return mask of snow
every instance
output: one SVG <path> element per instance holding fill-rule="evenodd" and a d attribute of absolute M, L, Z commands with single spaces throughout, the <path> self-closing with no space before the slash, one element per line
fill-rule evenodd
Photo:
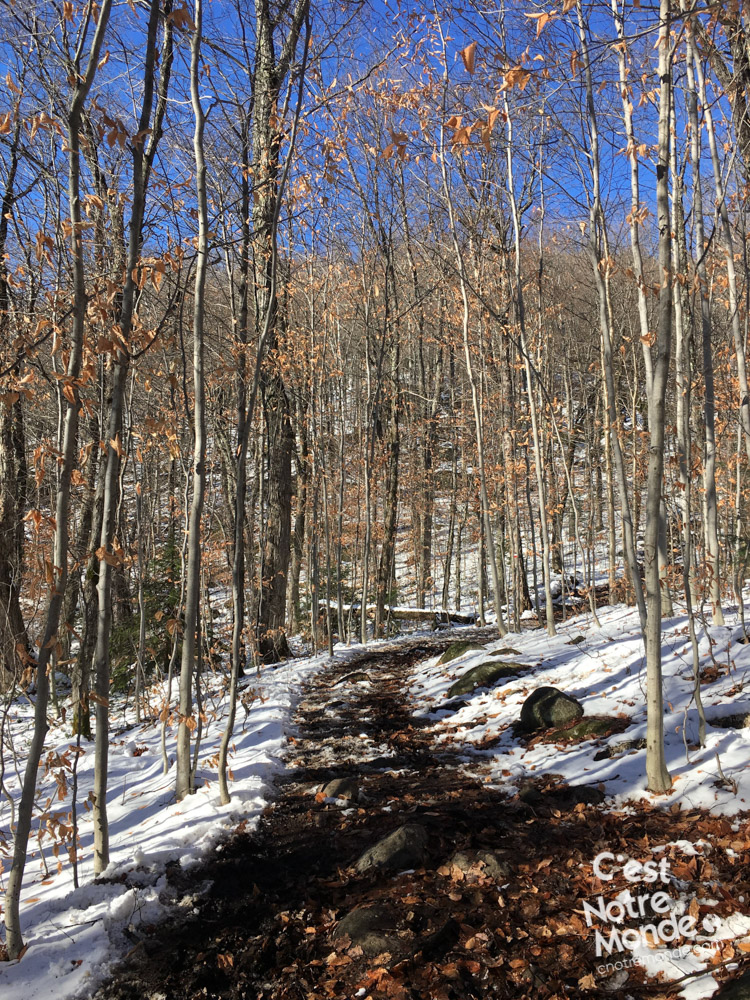
<path fill-rule="evenodd" d="M 439 667 L 436 657 L 424 662 L 411 691 L 425 714 L 434 719 L 438 739 L 451 740 L 457 728 L 468 745 L 500 734 L 500 742 L 488 752 L 491 775 L 506 788 L 530 774 L 560 774 L 568 783 L 602 784 L 613 808 L 641 800 L 732 815 L 750 808 L 750 729 L 721 729 L 710 724 L 713 719 L 750 710 L 750 699 L 736 697 L 750 681 L 750 646 L 732 642 L 730 628 L 699 627 L 701 669 L 711 665 L 710 647 L 720 666 L 730 671 L 701 689 L 708 721 L 706 747 L 702 750 L 685 750 L 698 741 L 698 714 L 692 699 L 692 657 L 684 614 L 663 622 L 664 729 L 667 763 L 675 784 L 667 796 L 653 796 L 646 788 L 645 749 L 595 761 L 594 754 L 607 746 L 646 737 L 646 681 L 644 648 L 636 609 L 619 606 L 598 611 L 602 629 L 597 629 L 586 614 L 567 620 L 553 637 L 538 629 L 515 633 Z M 507 727 L 519 718 L 522 703 L 536 687 L 551 685 L 581 701 L 585 715 L 622 717 L 627 723 L 626 730 L 606 738 L 567 746 L 538 743 L 526 749 Z M 510 646 L 518 652 L 500 658 L 531 665 L 531 671 L 495 688 L 475 690 L 465 706 L 453 711 L 446 701 L 447 689 L 458 676 L 487 659 L 487 653 Z M 737 791 L 718 786 L 717 753 L 726 779 L 737 782 Z M 584 641 L 571 645 L 571 640 L 581 636 Z"/>
<path fill-rule="evenodd" d="M 674 784 L 668 795 L 654 796 L 646 790 L 644 749 L 594 759 L 606 747 L 646 736 L 644 649 L 636 610 L 621 606 L 599 609 L 600 629 L 585 614 L 569 618 L 551 638 L 539 627 L 512 634 L 439 667 L 435 656 L 417 666 L 410 694 L 415 712 L 427 718 L 437 740 L 454 745 L 461 768 L 482 767 L 488 782 L 511 794 L 531 777 L 558 776 L 571 784 L 597 785 L 607 794 L 603 809 L 632 811 L 642 802 L 665 808 L 701 809 L 735 818 L 736 830 L 747 830 L 745 814 L 750 806 L 750 729 L 727 729 L 712 725 L 710 720 L 750 710 L 750 645 L 742 645 L 738 617 L 727 613 L 727 627 L 697 625 L 702 670 L 718 664 L 718 677 L 701 687 L 708 720 L 706 747 L 697 750 L 698 720 L 692 697 L 692 654 L 684 612 L 663 623 L 664 720 L 667 761 Z M 322 656 L 292 661 L 244 679 L 243 692 L 250 700 L 248 712 L 239 704 L 230 762 L 232 803 L 223 807 L 219 801 L 216 760 L 226 709 L 225 676 L 204 674 L 206 723 L 199 759 L 197 793 L 176 804 L 173 771 L 163 774 L 158 720 L 136 725 L 132 709 L 113 699 L 108 808 L 113 859 L 103 879 L 93 880 L 91 814 L 82 808 L 93 782 L 93 744 L 83 741 L 78 769 L 80 821 L 80 888 L 75 889 L 65 843 L 55 857 L 51 835 L 39 841 L 36 821 L 22 894 L 22 924 L 28 950 L 19 962 L 0 964 L 0 996 L 28 1000 L 61 1000 L 89 994 L 117 960 L 138 945 L 139 929 L 193 907 L 206 886 L 170 877 L 178 860 L 183 871 L 193 869 L 243 819 L 252 828 L 272 796 L 272 781 L 283 767 L 281 756 L 291 729 L 290 717 L 306 681 L 328 661 Z M 586 715 L 621 717 L 622 732 L 574 744 L 524 742 L 511 729 L 529 692 L 542 685 L 554 685 L 582 702 Z M 73 756 L 68 728 L 59 722 L 47 736 L 48 769 L 40 771 L 38 806 L 65 822 L 70 808 L 70 773 L 62 786 L 58 776 Z M 447 688 L 462 673 L 505 646 L 517 651 L 497 658 L 529 664 L 529 672 L 464 697 L 463 704 L 447 700 Z M 672 980 L 691 973 L 681 994 L 689 1000 L 710 996 L 718 987 L 698 949 L 677 957 L 648 950 L 637 957 Z M 18 764 L 6 746 L 4 786 L 17 802 L 24 752 L 31 733 L 32 705 L 23 699 L 9 706 L 6 732 Z M 736 913 L 719 921 L 713 937 L 734 940 L 750 936 L 750 918 Z M 656 860 L 675 849 L 686 859 L 709 849 L 706 841 L 680 839 L 651 848 Z M 0 833 L 10 841 L 10 806 L 0 797 Z M 337 647 L 336 659 L 354 659 L 361 646 Z M 175 730 L 167 729 L 167 751 L 173 761 Z M 151 691 L 152 705 L 159 706 L 164 692 Z M 720 781 L 717 754 L 727 783 Z M 710 906 L 710 888 L 700 904 Z"/>
<path fill-rule="evenodd" d="M 0 964 L 0 996 L 9 1000 L 60 1000 L 89 994 L 107 976 L 109 968 L 139 941 L 139 928 L 164 920 L 176 907 L 192 909 L 202 887 L 191 885 L 189 894 L 169 884 L 166 863 L 179 861 L 183 870 L 193 867 L 243 819 L 251 829 L 270 800 L 272 779 L 282 766 L 280 759 L 290 729 L 289 720 L 305 680 L 328 660 L 324 656 L 289 662 L 244 679 L 242 693 L 255 692 L 247 715 L 239 704 L 229 765 L 231 803 L 220 805 L 216 761 L 227 707 L 223 675 L 204 674 L 207 720 L 200 749 L 197 792 L 177 804 L 174 794 L 174 768 L 164 775 L 160 750 L 161 726 L 157 720 L 135 725 L 133 708 L 125 708 L 122 699 L 113 699 L 108 806 L 112 862 L 99 880 L 93 881 L 91 813 L 82 808 L 93 786 L 94 744 L 83 739 L 78 772 L 80 888 L 74 889 L 72 868 L 64 844 L 55 858 L 51 837 L 37 841 L 38 819 L 34 822 L 21 899 L 22 930 L 28 949 L 20 961 Z M 9 707 L 8 730 L 21 765 L 31 732 L 32 707 L 27 699 Z M 65 795 L 58 801 L 57 765 L 38 782 L 39 806 L 52 799 L 49 809 L 65 821 L 70 809 L 70 774 Z M 72 757 L 69 725 L 56 724 L 48 735 L 45 752 Z M 0 832 L 11 842 L 9 802 L 0 799 Z M 6 772 L 5 786 L 15 801 L 20 791 L 19 768 Z M 167 728 L 167 753 L 173 762 L 176 729 Z M 159 704 L 164 693 L 157 689 L 151 692 L 152 704 Z"/>
<path fill-rule="evenodd" d="M 607 796 L 601 808 L 628 812 L 642 802 L 663 808 L 703 809 L 713 815 L 738 816 L 750 808 L 750 728 L 728 729 L 711 725 L 711 720 L 750 711 L 750 698 L 742 696 L 750 681 L 750 646 L 737 641 L 742 635 L 736 615 L 727 614 L 727 628 L 697 623 L 701 671 L 718 663 L 719 677 L 700 686 L 707 719 L 706 746 L 698 749 L 698 714 L 693 700 L 692 655 L 686 614 L 679 614 L 663 623 L 664 732 L 667 764 L 673 780 L 672 790 L 663 796 L 649 793 L 645 773 L 645 748 L 621 752 L 612 757 L 602 755 L 603 748 L 646 737 L 646 675 L 645 652 L 636 609 L 618 606 L 598 610 L 601 628 L 596 627 L 587 613 L 567 620 L 551 638 L 541 628 L 512 634 L 440 666 L 435 656 L 421 663 L 410 692 L 417 713 L 431 721 L 434 738 L 469 751 L 474 768 L 481 759 L 488 784 L 512 794 L 528 779 L 553 775 L 570 784 L 598 786 Z M 535 689 L 549 684 L 580 700 L 585 716 L 610 716 L 624 720 L 622 732 L 571 744 L 521 740 L 511 729 L 527 696 Z M 707 967 L 708 959 L 697 948 L 677 957 L 663 949 L 644 948 L 632 955 L 652 973 L 672 980 L 693 973 L 682 993 L 689 1000 L 711 996 L 719 986 L 711 975 L 694 976 Z M 460 675 L 488 659 L 489 653 L 505 648 L 515 650 L 496 659 L 524 663 L 530 671 L 458 699 L 447 699 L 448 688 Z M 737 939 L 750 936 L 750 917 L 737 913 L 718 923 L 713 938 Z M 701 852 L 702 840 L 673 842 L 686 858 Z M 727 782 L 721 782 L 717 758 Z M 747 830 L 746 815 L 738 821 Z"/>

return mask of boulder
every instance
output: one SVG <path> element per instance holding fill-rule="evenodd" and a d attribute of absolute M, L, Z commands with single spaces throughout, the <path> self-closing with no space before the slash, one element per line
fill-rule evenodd
<path fill-rule="evenodd" d="M 725 729 L 740 729 L 750 727 L 750 713 L 742 712 L 710 718 L 706 720 L 710 726 Z"/>
<path fill-rule="evenodd" d="M 438 661 L 438 665 L 446 664 L 468 652 L 485 650 L 483 646 L 473 641 L 463 640 L 451 644 L 443 653 Z"/>
<path fill-rule="evenodd" d="M 528 781 L 521 786 L 518 794 L 521 801 L 537 810 L 544 807 L 548 810 L 553 809 L 565 811 L 572 809 L 579 804 L 590 805 L 598 805 L 605 799 L 605 795 L 599 788 L 589 785 L 564 785 L 545 790 L 540 789 L 534 782 Z"/>
<path fill-rule="evenodd" d="M 520 725 L 523 730 L 530 732 L 535 730 L 553 727 L 560 727 L 577 720 L 583 716 L 583 706 L 574 698 L 565 694 L 554 687 L 544 686 L 533 691 L 526 699 L 521 710 Z"/>
<path fill-rule="evenodd" d="M 530 806 L 535 807 L 541 805 L 544 800 L 544 795 L 534 782 L 528 781 L 522 784 L 519 789 L 518 794 L 520 800 Z"/>
<path fill-rule="evenodd" d="M 358 799 L 360 790 L 358 780 L 352 776 L 344 776 L 330 781 L 318 790 L 327 797 L 346 799 Z"/>
<path fill-rule="evenodd" d="M 522 654 L 519 651 L 509 646 L 505 646 L 497 650 L 489 651 L 489 655 L 494 656 L 518 656 Z"/>
<path fill-rule="evenodd" d="M 579 634 L 566 642 L 566 645 L 577 645 L 581 644 L 585 642 L 585 635 Z"/>
<path fill-rule="evenodd" d="M 418 950 L 421 951 L 423 957 L 429 961 L 436 961 L 442 958 L 458 943 L 461 932 L 461 928 L 457 921 L 451 917 L 439 928 L 432 933 L 422 938 L 418 945 Z"/>
<path fill-rule="evenodd" d="M 548 733 L 541 737 L 542 742 L 579 742 L 609 733 L 619 720 L 592 717 L 582 719 L 573 726 Z"/>
<path fill-rule="evenodd" d="M 750 970 L 744 973 L 743 975 L 727 984 L 716 996 L 717 1000 L 750 1000 Z"/>
<path fill-rule="evenodd" d="M 425 828 L 417 824 L 406 824 L 385 837 L 362 854 L 354 865 L 359 874 L 374 869 L 400 870 L 419 867 L 425 862 L 428 836 Z"/>
<path fill-rule="evenodd" d="M 599 787 L 588 785 L 575 785 L 571 786 L 564 786 L 551 792 L 550 797 L 554 805 L 560 810 L 571 809 L 580 804 L 589 805 L 600 805 L 605 799 L 605 794 Z"/>
<path fill-rule="evenodd" d="M 456 867 L 465 874 L 471 874 L 476 873 L 497 881 L 505 882 L 511 876 L 511 869 L 502 854 L 485 850 L 457 851 L 451 858 L 449 864 Z"/>
<path fill-rule="evenodd" d="M 395 928 L 396 920 L 393 910 L 386 905 L 376 904 L 372 906 L 360 906 L 351 911 L 341 919 L 333 933 L 333 940 L 338 941 L 347 937 L 352 945 L 359 946 L 366 957 L 372 957 L 387 952 L 393 953 L 401 947 Z"/>
<path fill-rule="evenodd" d="M 594 761 L 616 757 L 623 753 L 629 753 L 647 748 L 647 742 L 646 738 L 640 738 L 638 739 L 622 741 L 604 748 L 594 756 Z"/>
<path fill-rule="evenodd" d="M 370 682 L 371 678 L 365 671 L 354 671 L 345 675 L 335 682 L 338 685 L 353 682 Z"/>
<path fill-rule="evenodd" d="M 514 662 L 508 663 L 502 663 L 491 661 L 486 661 L 467 671 L 453 683 L 448 692 L 448 698 L 471 693 L 475 688 L 490 686 L 502 678 L 515 677 L 529 669 L 528 665 Z"/>

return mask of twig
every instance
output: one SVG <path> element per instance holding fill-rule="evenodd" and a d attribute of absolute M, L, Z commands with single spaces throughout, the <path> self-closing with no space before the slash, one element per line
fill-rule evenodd
<path fill-rule="evenodd" d="M 721 783 L 732 790 L 736 796 L 738 789 L 737 781 L 734 779 L 728 779 L 725 775 L 722 768 L 718 751 L 715 755 Z"/>

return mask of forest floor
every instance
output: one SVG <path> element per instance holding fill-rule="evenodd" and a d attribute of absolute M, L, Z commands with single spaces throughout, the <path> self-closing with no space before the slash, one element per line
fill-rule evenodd
<path fill-rule="evenodd" d="M 742 959 L 750 945 L 720 939 L 707 948 L 707 959 L 678 981 L 668 982 L 653 968 L 631 962 L 628 950 L 597 958 L 595 934 L 618 926 L 591 919 L 591 908 L 622 899 L 628 887 L 642 896 L 665 888 L 687 916 L 722 919 L 747 910 L 750 899 L 750 844 L 744 812 L 730 820 L 704 808 L 666 807 L 648 801 L 612 808 L 593 787 L 543 776 L 522 788 L 494 780 L 486 752 L 463 741 L 438 739 L 434 718 L 417 711 L 412 692 L 420 664 L 456 639 L 442 634 L 360 652 L 355 659 L 332 663 L 312 677 L 296 709 L 284 772 L 277 780 L 278 795 L 252 832 L 243 824 L 200 865 L 185 873 L 176 861 L 166 870 L 172 891 L 186 900 L 169 923 L 140 929 L 141 939 L 98 995 L 99 1000 L 171 1000 L 175 998 L 294 1000 L 519 998 L 606 997 L 750 997 Z M 605 850 L 617 858 L 669 857 L 669 884 L 628 884 L 620 873 L 607 885 L 592 874 L 592 859 Z M 364 853 L 400 829 L 400 848 L 388 861 L 382 844 L 371 856 Z M 333 779 L 347 779 L 336 795 L 321 790 Z M 461 635 L 487 643 L 488 632 Z M 696 938 L 680 937 L 688 953 Z M 644 914 L 627 926 L 644 925 Z"/>

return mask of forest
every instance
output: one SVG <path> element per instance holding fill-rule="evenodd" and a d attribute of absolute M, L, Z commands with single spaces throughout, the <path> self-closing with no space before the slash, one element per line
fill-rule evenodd
<path fill-rule="evenodd" d="M 303 656 L 324 658 L 426 630 L 435 638 L 467 625 L 514 646 L 529 628 L 553 643 L 574 619 L 606 633 L 614 609 L 631 608 L 643 674 L 635 697 L 645 713 L 639 766 L 653 802 L 676 787 L 664 717 L 673 711 L 664 671 L 666 622 L 679 618 L 686 705 L 697 721 L 684 750 L 707 747 L 706 668 L 722 635 L 742 654 L 750 541 L 750 394 L 746 359 L 750 310 L 747 197 L 750 178 L 750 11 L 740 0 L 551 0 L 547 3 L 336 0 L 0 0 L 0 751 L 0 870 L 5 961 L 24 958 L 22 887 L 43 828 L 78 885 L 84 800 L 77 790 L 77 761 L 92 761 L 86 806 L 92 878 L 113 871 L 111 756 L 122 724 L 152 724 L 173 802 L 181 803 L 202 787 L 199 757 L 210 746 L 220 805 L 231 803 L 236 735 L 263 699 L 249 685 Z M 739 787 L 717 752 L 719 785 Z M 45 804 L 40 770 L 57 782 Z M 223 707 L 219 722 L 208 706 L 220 688 Z M 735 676 L 726 698 L 739 700 L 744 682 Z"/>

